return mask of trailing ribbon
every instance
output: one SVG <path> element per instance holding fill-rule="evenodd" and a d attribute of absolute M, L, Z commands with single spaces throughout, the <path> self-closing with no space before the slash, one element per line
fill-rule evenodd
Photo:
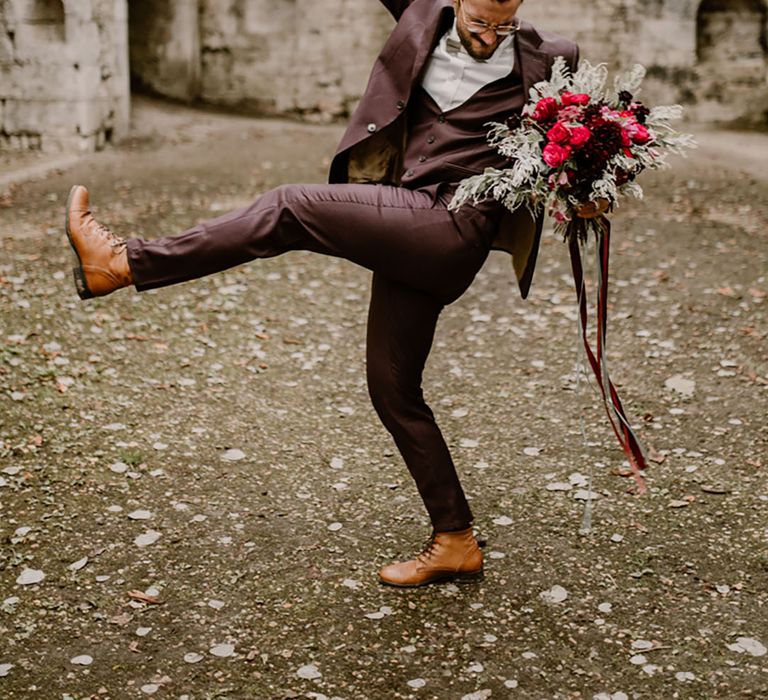
<path fill-rule="evenodd" d="M 610 234 L 610 222 L 603 216 L 590 220 L 575 218 L 570 222 L 566 233 L 578 303 L 582 338 L 587 357 L 600 389 L 604 406 L 614 432 L 622 447 L 631 467 L 630 471 L 618 472 L 622 476 L 632 476 L 637 484 L 639 494 L 645 493 L 647 489 L 645 481 L 641 473 L 647 466 L 643 450 L 628 420 L 617 392 L 609 376 L 605 355 L 607 328 L 607 311 Z M 588 229 L 595 232 L 597 259 L 597 319 L 596 350 L 592 349 L 587 333 L 588 320 L 585 283 L 579 245 L 579 241 L 585 241 Z"/>

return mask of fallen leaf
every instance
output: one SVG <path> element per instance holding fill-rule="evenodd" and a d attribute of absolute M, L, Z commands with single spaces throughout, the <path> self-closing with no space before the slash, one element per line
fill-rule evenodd
<path fill-rule="evenodd" d="M 68 569 L 72 571 L 78 571 L 85 567 L 90 559 L 86 556 L 73 563 L 68 566 Z"/>
<path fill-rule="evenodd" d="M 69 662 L 74 665 L 80 665 L 87 666 L 93 663 L 93 657 L 86 655 L 81 655 L 73 657 Z"/>
<path fill-rule="evenodd" d="M 727 644 L 728 649 L 741 653 L 745 652 L 755 657 L 765 656 L 768 650 L 761 642 L 754 638 L 748 637 L 738 637 L 735 644 Z"/>
<path fill-rule="evenodd" d="M 147 510 L 136 510 L 127 514 L 127 518 L 134 520 L 147 520 L 152 518 L 152 513 Z"/>
<path fill-rule="evenodd" d="M 665 380 L 665 387 L 679 394 L 685 398 L 691 398 L 694 394 L 696 385 L 694 380 L 689 379 L 681 375 L 675 375 Z"/>
<path fill-rule="evenodd" d="M 148 604 L 155 605 L 159 605 L 163 603 L 157 597 L 138 590 L 132 590 L 128 592 L 129 598 L 141 602 Z"/>
<path fill-rule="evenodd" d="M 705 484 L 700 487 L 702 492 L 719 495 L 727 494 L 731 492 L 731 488 L 727 486 L 718 484 Z"/>
<path fill-rule="evenodd" d="M 32 585 L 41 582 L 45 577 L 43 570 L 36 570 L 25 567 L 16 580 L 17 585 Z"/>
<path fill-rule="evenodd" d="M 561 586 L 555 585 L 549 589 L 540 593 L 539 597 L 547 603 L 559 603 L 564 601 L 568 596 L 567 590 Z"/>
<path fill-rule="evenodd" d="M 310 680 L 320 678 L 322 675 L 316 666 L 312 664 L 302 665 L 297 671 L 296 674 L 299 678 Z"/>
<path fill-rule="evenodd" d="M 215 645 L 209 649 L 209 653 L 214 656 L 222 658 L 230 657 L 234 654 L 235 648 L 234 644 L 225 643 Z"/>
<path fill-rule="evenodd" d="M 144 547 L 153 544 L 161 537 L 161 533 L 153 530 L 149 530 L 144 533 L 138 536 L 134 540 L 134 544 L 139 547 Z"/>
<path fill-rule="evenodd" d="M 549 491 L 568 491 L 572 489 L 572 485 L 568 482 L 550 482 L 545 485 L 545 489 Z"/>

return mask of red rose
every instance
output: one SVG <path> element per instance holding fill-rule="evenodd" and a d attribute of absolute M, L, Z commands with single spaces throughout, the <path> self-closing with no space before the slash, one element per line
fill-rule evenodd
<path fill-rule="evenodd" d="M 621 145 L 625 147 L 631 146 L 632 142 L 629 134 L 627 130 L 622 128 L 620 134 L 621 132 Z"/>
<path fill-rule="evenodd" d="M 568 128 L 560 122 L 557 122 L 553 127 L 548 130 L 547 137 L 550 142 L 560 144 L 568 141 L 570 136 L 570 132 Z"/>
<path fill-rule="evenodd" d="M 556 168 L 558 167 L 567 160 L 571 153 L 571 148 L 568 146 L 561 146 L 554 143 L 550 143 L 543 149 L 543 160 L 551 167 Z"/>
<path fill-rule="evenodd" d="M 581 105 L 581 106 L 589 104 L 591 98 L 588 94 L 580 93 L 575 94 L 566 91 L 562 93 L 561 98 L 562 103 L 564 106 L 577 105 Z"/>
<path fill-rule="evenodd" d="M 651 140 L 651 136 L 649 130 L 643 125 L 638 123 L 634 125 L 632 135 L 632 139 L 635 143 L 640 144 L 644 144 Z"/>
<path fill-rule="evenodd" d="M 589 141 L 592 135 L 591 131 L 586 126 L 576 126 L 571 129 L 570 145 L 577 148 L 582 146 Z"/>
<path fill-rule="evenodd" d="M 538 101 L 532 114 L 533 119 L 540 122 L 546 121 L 552 117 L 557 113 L 558 106 L 557 102 L 554 98 L 549 97 L 543 98 Z"/>

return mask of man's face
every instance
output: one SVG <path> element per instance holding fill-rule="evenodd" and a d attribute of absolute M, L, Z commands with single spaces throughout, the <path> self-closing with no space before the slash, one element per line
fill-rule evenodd
<path fill-rule="evenodd" d="M 477 60 L 485 60 L 492 56 L 498 46 L 505 37 L 497 35 L 492 26 L 507 26 L 513 23 L 517 11 L 524 0 L 510 0 L 501 3 L 494 0 L 455 0 L 454 7 L 457 19 L 457 28 L 460 39 L 466 51 Z M 480 33 L 471 32 L 469 28 L 490 25 L 488 29 Z"/>

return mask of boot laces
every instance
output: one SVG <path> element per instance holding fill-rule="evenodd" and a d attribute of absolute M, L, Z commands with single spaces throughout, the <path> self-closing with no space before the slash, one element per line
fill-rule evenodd
<path fill-rule="evenodd" d="M 105 237 L 115 253 L 121 252 L 127 245 L 126 240 L 115 234 L 106 226 L 96 221 L 96 232 Z"/>
<path fill-rule="evenodd" d="M 437 545 L 435 534 L 433 533 L 428 539 L 424 546 L 422 550 L 417 556 L 417 560 L 424 564 L 428 564 L 430 558 Z"/>

